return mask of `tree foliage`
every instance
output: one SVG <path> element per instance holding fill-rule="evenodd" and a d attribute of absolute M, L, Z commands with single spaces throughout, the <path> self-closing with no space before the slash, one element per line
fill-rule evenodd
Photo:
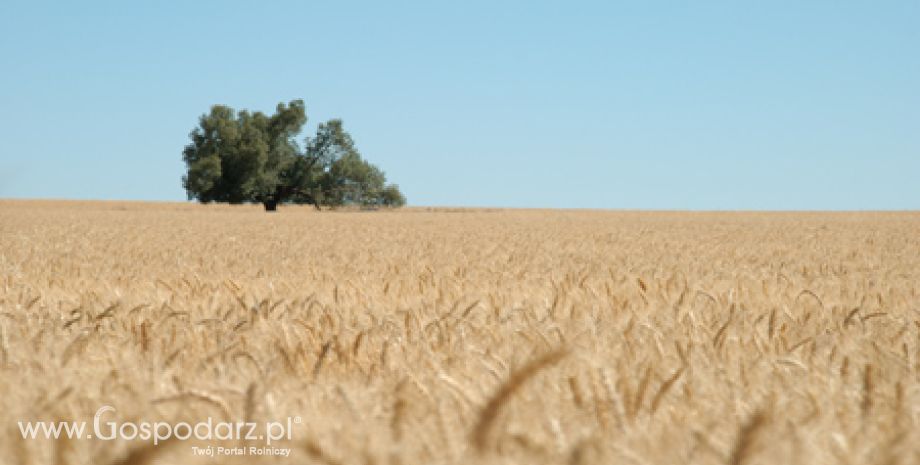
<path fill-rule="evenodd" d="M 384 172 L 361 157 L 350 134 L 345 131 L 341 120 L 335 119 L 319 125 L 316 135 L 305 139 L 303 148 L 295 141 L 307 119 L 303 100 L 294 100 L 287 104 L 280 103 L 272 116 L 260 112 L 236 111 L 224 105 L 216 105 L 199 119 L 199 124 L 190 134 L 191 142 L 182 150 L 187 169 L 182 181 L 189 198 L 203 202 L 262 203 L 269 212 L 284 202 L 312 204 L 318 208 L 322 206 L 335 207 L 349 205 L 398 207 L 405 204 L 405 198 L 396 185 L 387 184 Z"/>

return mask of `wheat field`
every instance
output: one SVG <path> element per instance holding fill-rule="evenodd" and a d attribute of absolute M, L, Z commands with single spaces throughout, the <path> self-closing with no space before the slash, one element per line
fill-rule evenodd
<path fill-rule="evenodd" d="M 0 201 L 0 464 L 281 463 L 370 464 L 904 464 L 920 462 L 920 213 L 711 213 L 442 209 L 418 208 L 372 212 L 315 212 L 308 208 L 284 207 L 274 215 L 252 206 L 205 206 L 175 203 Z M 113 406 L 118 421 L 262 421 L 299 416 L 284 447 L 291 448 L 291 457 L 203 457 L 191 453 L 202 442 L 176 440 L 155 446 L 140 440 L 22 439 L 17 421 L 90 421 L 101 405 Z"/>

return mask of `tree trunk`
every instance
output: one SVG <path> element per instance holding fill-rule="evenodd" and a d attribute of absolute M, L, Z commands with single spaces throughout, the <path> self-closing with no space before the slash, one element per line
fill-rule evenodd
<path fill-rule="evenodd" d="M 278 202 L 274 200 L 267 200 L 262 202 L 266 212 L 273 212 L 277 210 L 277 208 Z"/>

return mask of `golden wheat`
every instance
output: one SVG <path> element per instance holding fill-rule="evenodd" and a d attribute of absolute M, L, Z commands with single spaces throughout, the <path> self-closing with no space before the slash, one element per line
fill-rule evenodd
<path fill-rule="evenodd" d="M 252 206 L 208 206 L 164 203 L 0 201 L 0 463 L 260 463 L 545 464 L 568 463 L 918 463 L 920 450 L 920 213 L 702 213 L 441 209 L 432 208 L 374 212 L 317 212 L 290 206 L 271 216 Z M 210 443 L 176 440 L 163 447 L 136 441 L 22 439 L 17 421 L 88 421 L 105 404 L 115 408 L 110 421 L 270 421 L 299 416 L 288 442 L 294 457 L 198 457 L 190 449 Z"/>

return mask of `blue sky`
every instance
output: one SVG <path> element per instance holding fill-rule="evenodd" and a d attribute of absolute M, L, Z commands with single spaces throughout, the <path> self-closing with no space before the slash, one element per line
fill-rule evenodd
<path fill-rule="evenodd" d="M 683 209 L 919 209 L 920 197 L 920 2 L 852 2 L 815 0 L 756 2 L 540 2 L 536 1 L 374 2 L 2 2 L 0 13 L 0 197 L 183 200 L 181 150 L 199 115 L 215 103 L 270 112 L 278 102 L 304 98 L 310 119 L 307 133 L 320 121 L 340 116 L 365 156 L 383 168 L 414 205 Z"/>

